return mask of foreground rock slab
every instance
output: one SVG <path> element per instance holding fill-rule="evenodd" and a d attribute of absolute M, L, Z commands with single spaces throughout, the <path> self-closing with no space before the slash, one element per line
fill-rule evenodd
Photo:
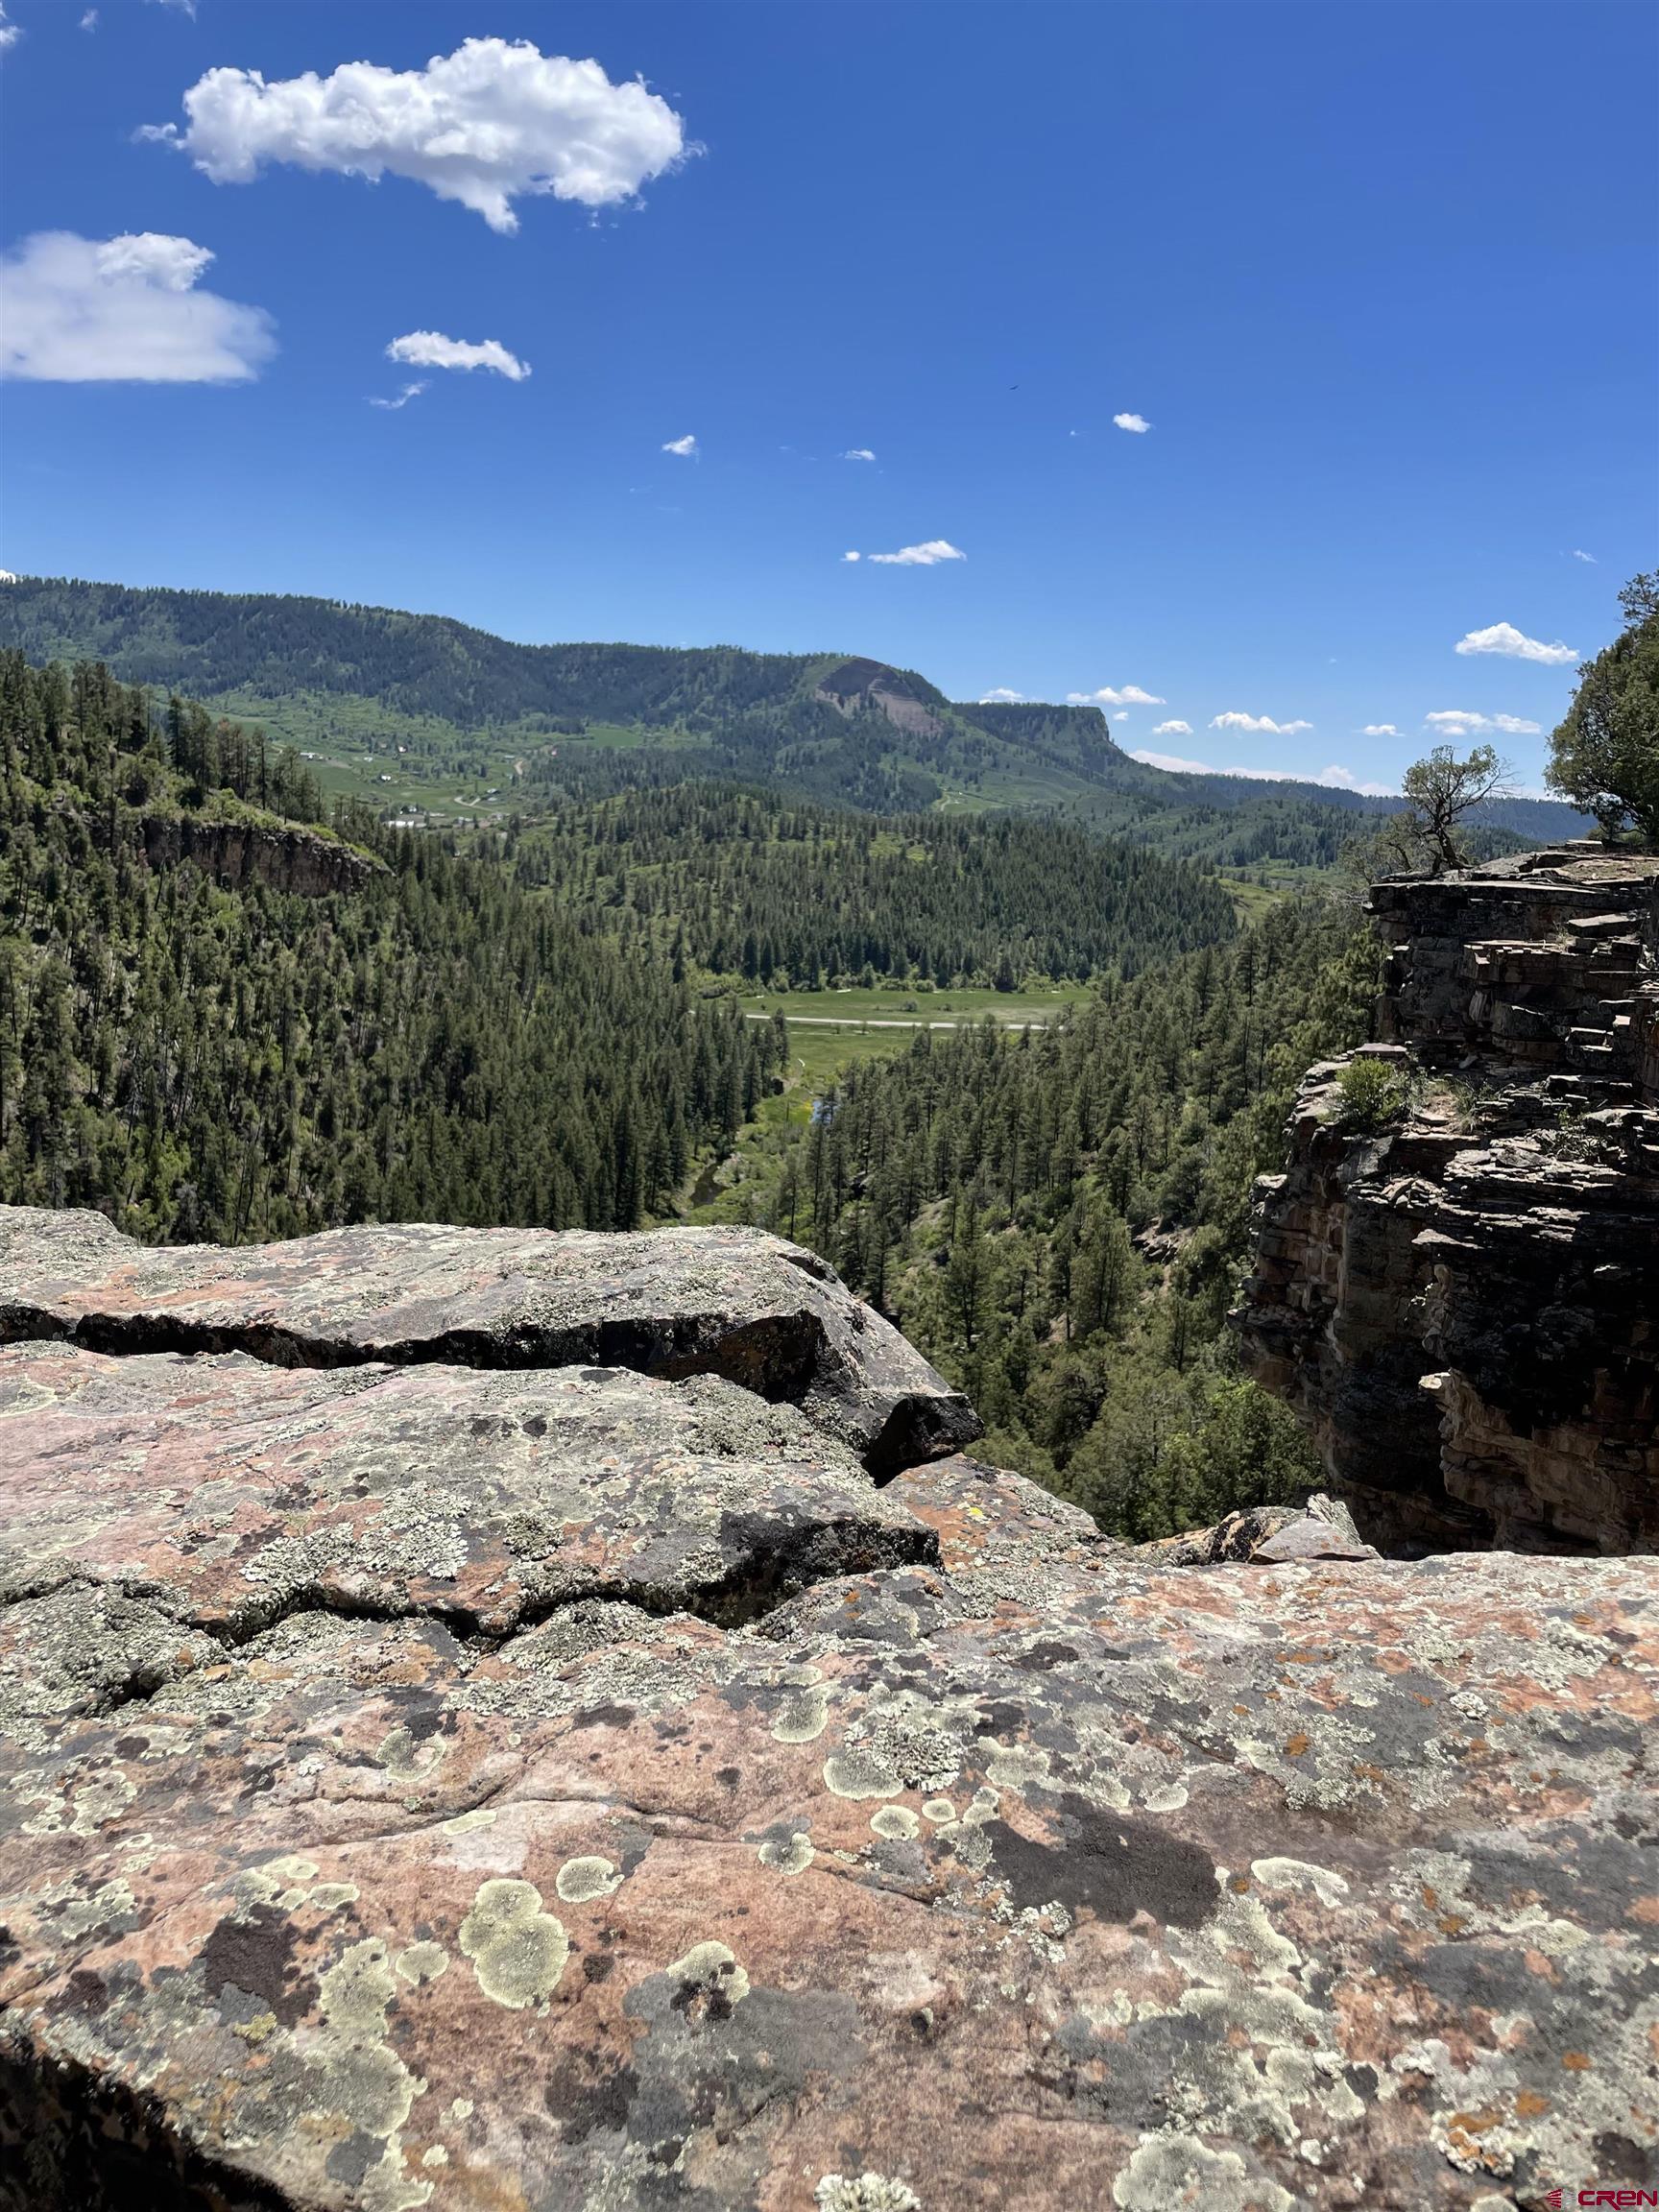
<path fill-rule="evenodd" d="M 503 1376 L 433 1365 L 322 1372 L 273 1369 L 244 1356 L 108 1358 L 51 1343 L 0 1347 L 0 1599 L 56 1598 L 55 1619 L 112 1591 L 141 1595 L 178 1623 L 236 1642 L 296 1610 L 439 1618 L 462 1634 L 496 1638 L 580 1598 L 620 1599 L 659 1614 L 685 1609 L 730 1623 L 751 1619 L 825 1576 L 937 1557 L 937 1536 L 876 1485 L 850 1450 L 829 1443 L 800 1415 L 712 1377 L 674 1384 L 596 1367 Z M 49 1639 L 31 1673 L 60 1671 Z"/>
<path fill-rule="evenodd" d="M 564 2212 L 565 2207 L 964 2212 L 1399 2206 L 1499 2212 L 1659 2159 L 1659 1889 L 1650 1757 L 1659 1670 L 1659 1567 L 1490 1557 L 1161 1568 L 1106 1545 L 1015 1478 L 955 1459 L 902 1478 L 902 1513 L 938 1529 L 943 1557 L 815 1581 L 744 1627 L 581 1597 L 515 1633 L 481 1642 L 422 1607 L 373 1619 L 301 1608 L 232 1645 L 187 1623 L 209 1616 L 190 1550 L 152 1535 L 125 1570 L 107 1548 L 81 1578 L 0 1609 L 13 1678 L 50 1687 L 68 1625 L 84 1657 L 80 1694 L 19 1715 L 0 1750 L 0 2174 L 39 2212 Z M 312 1479 L 274 1490 L 251 1477 L 254 1514 L 311 1511 Z M 201 1497 L 184 1453 L 168 1527 L 193 1527 Z M 233 1390 L 246 1361 L 120 1362 L 203 1368 L 208 1391 Z M 73 1429 L 76 1398 L 22 1417 Z M 371 1398 L 410 1377 L 352 1377 Z M 158 1469 L 134 1466 L 135 1515 Z"/>
<path fill-rule="evenodd" d="M 589 1363 L 672 1378 L 719 1374 L 766 1399 L 796 1404 L 825 1434 L 850 1445 L 879 1475 L 959 1449 L 980 1432 L 970 1406 L 889 1324 L 852 1295 L 816 1255 L 756 1230 L 671 1229 L 637 1235 L 397 1225 L 340 1230 L 269 1246 L 149 1248 L 123 1237 L 99 1214 L 0 1208 L 0 1341 L 56 1337 L 98 1351 L 242 1351 L 282 1366 L 336 1367 L 369 1361 L 446 1363 L 511 1370 Z"/>

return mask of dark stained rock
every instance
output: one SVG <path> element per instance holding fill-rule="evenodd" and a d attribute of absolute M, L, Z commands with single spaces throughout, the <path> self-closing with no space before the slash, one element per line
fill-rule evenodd
<path fill-rule="evenodd" d="M 1573 847 L 1435 879 L 1378 884 L 1371 904 L 1393 943 L 1380 1024 L 1386 1042 L 1361 1054 L 1387 1062 L 1407 1087 L 1404 1113 L 1374 1134 L 1345 1124 L 1340 1062 L 1310 1070 L 1289 1122 L 1287 1173 L 1262 1180 L 1254 1268 L 1236 1320 L 1248 1365 L 1308 1421 L 1333 1483 L 1352 1504 L 1363 1533 L 1391 1548 L 1495 1544 L 1511 1550 L 1606 1552 L 1659 1550 L 1659 861 Z"/>
<path fill-rule="evenodd" d="M 57 1337 L 101 1351 L 244 1351 L 282 1366 L 336 1367 L 369 1361 L 433 1361 L 499 1369 L 546 1368 L 585 1362 L 674 1379 L 716 1373 L 769 1400 L 796 1404 L 825 1434 L 852 1446 L 878 1476 L 957 1449 L 980 1432 L 971 1407 L 887 1322 L 851 1295 L 825 1262 L 803 1249 L 752 1229 L 669 1229 L 639 1235 L 394 1226 L 339 1230 L 270 1246 L 149 1248 L 124 1238 L 97 1214 L 0 1208 L 0 1341 Z"/>

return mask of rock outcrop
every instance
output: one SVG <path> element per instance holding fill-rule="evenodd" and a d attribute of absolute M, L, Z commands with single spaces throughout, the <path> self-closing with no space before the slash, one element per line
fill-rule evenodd
<path fill-rule="evenodd" d="M 405 1226 L 338 1230 L 269 1246 L 146 1248 L 125 1238 L 98 1214 L 0 1208 L 0 1341 L 51 1336 L 97 1350 L 245 1351 L 281 1365 L 333 1367 L 372 1361 L 433 1361 L 512 1370 L 594 1363 L 672 1379 L 718 1374 L 769 1401 L 795 1403 L 822 1431 L 850 1445 L 878 1475 L 955 1450 L 980 1433 L 971 1407 L 891 1325 L 848 1293 L 828 1264 L 807 1250 L 749 1229 L 663 1229 L 643 1235 Z"/>
<path fill-rule="evenodd" d="M 1427 880 L 1390 881 L 1374 887 L 1370 904 L 1390 944 L 1379 1025 L 1383 1042 L 1353 1057 L 1382 1061 L 1395 1082 L 1394 1108 L 1378 1129 L 1355 1128 L 1345 1062 L 1310 1070 L 1290 1120 L 1288 1173 L 1264 1180 L 1255 1266 L 1237 1323 L 1253 1371 L 1304 1415 L 1362 1532 L 1386 1547 L 1479 1545 L 1588 1553 L 1659 1551 L 1659 865 L 1585 845 Z"/>
<path fill-rule="evenodd" d="M 235 889 L 255 881 L 275 890 L 315 896 L 356 889 L 383 867 L 380 861 L 339 839 L 300 826 L 277 827 L 275 823 L 204 820 L 182 814 L 146 815 L 141 826 L 146 854 L 150 867 L 175 866 L 184 859 L 192 862 L 216 882 Z"/>
<path fill-rule="evenodd" d="M 1659 1563 L 1478 1556 L 1393 1562 L 1369 1555 L 1337 1503 L 1238 1518 L 1179 1549 L 1131 1551 L 1021 1478 L 955 1455 L 871 1473 L 871 1438 L 939 1444 L 967 1410 L 818 1265 L 761 1237 L 557 1238 L 382 1229 L 254 1253 L 139 1252 L 81 1215 L 5 1215 L 0 1483 L 0 2205 L 36 2212 L 1003 2212 L 1532 2207 L 1552 2189 L 1646 2178 L 1659 2162 L 1659 1887 L 1650 1755 L 1659 1672 Z M 795 1329 L 782 1368 L 757 1354 Z"/>

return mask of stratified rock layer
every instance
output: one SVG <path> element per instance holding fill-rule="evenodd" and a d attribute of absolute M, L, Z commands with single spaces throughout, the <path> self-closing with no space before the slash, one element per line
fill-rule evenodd
<path fill-rule="evenodd" d="M 100 1214 L 0 1208 L 0 1341 L 56 1337 L 97 1350 L 243 1351 L 285 1366 L 336 1367 L 367 1361 L 446 1361 L 501 1369 L 549 1368 L 582 1361 L 671 1378 L 719 1374 L 768 1400 L 795 1403 L 824 1433 L 852 1446 L 878 1475 L 958 1449 L 980 1432 L 971 1407 L 892 1326 L 853 1296 L 816 1255 L 755 1230 L 667 1229 L 642 1235 L 402 1226 L 338 1230 L 271 1246 L 146 1248 L 118 1234 Z"/>
<path fill-rule="evenodd" d="M 1254 1373 L 1303 1413 L 1363 1533 L 1385 1546 L 1493 1544 L 1519 1550 L 1616 1552 L 1659 1550 L 1659 863 L 1572 848 L 1437 879 L 1379 884 L 1371 904 L 1392 940 L 1380 1024 L 1385 1042 L 1360 1054 L 1385 1062 L 1409 1093 L 1405 1112 L 1380 1135 L 1357 1134 L 1345 1119 L 1341 1062 L 1310 1070 L 1290 1120 L 1288 1173 L 1264 1180 L 1255 1265 L 1237 1322 Z"/>

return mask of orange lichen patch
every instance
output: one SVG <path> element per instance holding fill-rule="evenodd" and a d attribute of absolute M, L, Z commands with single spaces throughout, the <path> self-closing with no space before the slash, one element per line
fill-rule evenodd
<path fill-rule="evenodd" d="M 1562 2063 L 1566 2069 L 1576 2072 L 1589 2071 L 1593 2062 L 1587 2054 L 1575 2051 L 1569 2051 L 1563 2055 Z"/>
<path fill-rule="evenodd" d="M 1505 2116 L 1498 2107 L 1488 2106 L 1475 2112 L 1460 2112 L 1452 2115 L 1448 2122 L 1449 2131 L 1474 2137 L 1486 2133 L 1502 2123 Z"/>
<path fill-rule="evenodd" d="M 1550 2101 L 1539 2093 L 1529 2090 L 1522 2090 L 1515 2096 L 1514 2108 L 1518 2119 L 1532 2119 L 1540 2116 L 1550 2108 Z"/>
<path fill-rule="evenodd" d="M 1295 1758 L 1303 1757 L 1310 1747 L 1310 1740 L 1308 1735 L 1302 1732 L 1297 1732 L 1287 1739 L 1285 1745 L 1286 1755 Z"/>
<path fill-rule="evenodd" d="M 1442 1934 L 1448 1936 L 1455 1936 L 1462 1933 L 1470 1925 L 1469 1916 L 1457 1913 L 1448 1913 L 1440 1918 L 1437 1924 Z"/>
<path fill-rule="evenodd" d="M 1659 1894 L 1650 1894 L 1639 1898 L 1631 1908 L 1632 1917 L 1646 1924 L 1659 1923 Z"/>

